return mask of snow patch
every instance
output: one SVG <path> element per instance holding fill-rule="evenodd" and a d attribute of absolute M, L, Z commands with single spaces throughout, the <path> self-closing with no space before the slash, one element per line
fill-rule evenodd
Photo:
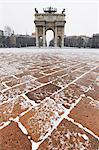
<path fill-rule="evenodd" d="M 89 141 L 89 139 L 87 135 L 83 134 L 82 133 L 82 137 L 86 140 Z"/>
<path fill-rule="evenodd" d="M 99 109 L 99 102 L 95 100 L 93 102 L 92 100 L 89 104 L 94 107 L 98 109 Z"/>
<path fill-rule="evenodd" d="M 5 122 L 1 127 L 0 125 L 0 129 L 4 128 L 5 127 L 10 124 L 10 121 Z"/>
<path fill-rule="evenodd" d="M 18 125 L 20 129 L 21 129 L 24 134 L 28 135 L 28 133 L 25 127 L 19 122 L 18 121 Z"/>
<path fill-rule="evenodd" d="M 33 141 L 31 141 L 32 143 L 32 150 L 37 150 L 37 149 L 39 145 L 40 144 Z"/>

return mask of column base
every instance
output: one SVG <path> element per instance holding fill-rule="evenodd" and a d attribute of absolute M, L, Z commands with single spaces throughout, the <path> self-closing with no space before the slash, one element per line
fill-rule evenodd
<path fill-rule="evenodd" d="M 39 47 L 39 43 L 36 43 L 36 47 Z"/>
<path fill-rule="evenodd" d="M 64 47 L 64 43 L 62 43 L 61 47 Z"/>
<path fill-rule="evenodd" d="M 43 43 L 43 47 L 46 47 L 46 45 L 47 44 Z"/>
<path fill-rule="evenodd" d="M 57 43 L 56 44 L 55 42 L 54 47 L 57 47 Z"/>

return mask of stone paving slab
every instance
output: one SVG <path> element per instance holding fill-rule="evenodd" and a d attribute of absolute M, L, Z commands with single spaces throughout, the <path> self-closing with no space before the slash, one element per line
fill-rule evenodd
<path fill-rule="evenodd" d="M 42 83 L 46 83 L 54 80 L 59 77 L 60 77 L 65 74 L 67 73 L 67 69 L 63 69 L 63 70 L 58 71 L 49 75 L 47 75 L 38 79 L 38 81 Z"/>
<path fill-rule="evenodd" d="M 0 105 L 0 126 L 4 124 L 4 122 L 10 121 L 9 120 L 11 117 L 12 119 L 17 117 L 18 116 L 23 112 L 30 108 L 32 106 L 24 97 L 20 96 L 20 97 L 13 99 L 9 99 L 11 100 L 7 101 L 4 103 Z"/>
<path fill-rule="evenodd" d="M 37 103 L 39 103 L 47 97 L 48 97 L 54 93 L 55 92 L 59 90 L 60 88 L 60 87 L 55 85 L 51 83 L 46 85 L 45 85 L 35 90 L 29 92 L 25 95 L 30 99 L 33 100 Z"/>
<path fill-rule="evenodd" d="M 42 72 L 45 74 L 49 74 L 55 72 L 55 70 L 49 69 L 45 71 Z"/>
<path fill-rule="evenodd" d="M 75 82 L 85 88 L 86 91 L 91 85 L 92 87 L 92 85 L 96 79 L 97 77 L 97 73 L 93 71 L 90 72 L 84 76 L 80 79 L 79 79 Z"/>
<path fill-rule="evenodd" d="M 16 78 L 12 76 L 3 76 L 1 77 L 0 78 L 0 82 L 6 82 L 12 80 L 14 80 Z"/>
<path fill-rule="evenodd" d="M 19 79 L 13 79 L 10 81 L 6 81 L 5 84 L 9 87 L 11 87 L 21 83 Z"/>
<path fill-rule="evenodd" d="M 0 99 L 1 103 L 2 101 L 6 101 L 10 99 L 13 99 L 24 93 L 27 93 L 32 90 L 40 86 L 41 85 L 38 81 L 34 80 L 32 80 L 29 82 L 23 83 L 19 85 L 14 86 L 11 88 L 9 88 L 6 90 L 1 94 L 0 95 L 1 95 Z"/>
<path fill-rule="evenodd" d="M 43 139 L 44 137 L 53 127 L 60 118 L 60 116 L 64 113 L 61 107 L 56 104 L 53 99 L 47 98 L 40 104 L 40 105 L 31 110 L 20 118 L 20 121 L 25 127 L 31 136 L 34 142 L 35 141 L 37 142 Z"/>
<path fill-rule="evenodd" d="M 0 146 L 2 145 L 2 150 L 11 150 L 15 149 L 22 150 L 38 150 L 36 149 L 44 150 L 48 149 L 57 150 L 98 150 L 99 140 L 99 125 L 98 121 L 99 111 L 98 105 L 99 101 L 99 54 L 98 50 L 78 49 L 77 50 L 73 49 L 60 49 L 51 51 L 43 49 L 36 50 L 31 48 L 29 49 L 22 49 L 20 48 L 13 52 L 12 49 L 7 50 L 0 53 L 0 119 L 1 122 L 0 127 Z"/>
<path fill-rule="evenodd" d="M 75 77 L 74 77 L 70 74 L 72 73 L 68 73 L 62 77 L 59 78 L 52 82 L 52 83 L 61 87 L 64 87 L 77 78 Z"/>
<path fill-rule="evenodd" d="M 91 88 L 92 89 L 89 89 L 85 94 L 88 98 L 88 96 L 94 99 L 95 100 L 99 101 L 99 85 L 98 87 L 97 83 L 94 83 Z"/>
<path fill-rule="evenodd" d="M 17 123 L 13 122 L 11 122 L 8 126 L 3 128 L 3 129 L 0 130 L 0 149 L 3 150 L 30 150 L 32 149 L 32 145 L 30 141 L 29 140 L 26 135 L 25 136 L 19 128 Z"/>
<path fill-rule="evenodd" d="M 4 92 L 2 91 L 6 89 L 6 86 L 1 83 L 0 84 L 0 93 Z"/>
<path fill-rule="evenodd" d="M 79 128 L 79 127 L 75 125 L 71 122 L 65 119 L 58 125 L 58 126 L 51 134 L 47 139 L 42 142 L 43 143 L 39 146 L 38 150 L 46 150 L 44 149 L 51 150 L 79 150 L 83 149 L 88 150 L 97 150 L 99 147 L 99 141 L 95 138 L 89 134 L 84 131 L 84 130 Z"/>
<path fill-rule="evenodd" d="M 92 100 L 88 98 L 84 97 L 86 98 L 82 98 L 78 104 L 76 105 L 74 109 L 72 109 L 71 113 L 69 115 L 70 118 L 72 118 L 77 122 L 81 124 L 85 127 L 89 129 L 95 134 L 98 136 L 99 136 L 99 120 L 98 122 L 99 118 L 99 101 Z"/>
<path fill-rule="evenodd" d="M 55 101 L 56 102 L 60 104 L 61 104 L 68 109 L 70 109 L 70 108 L 74 102 L 75 104 L 77 99 L 78 100 L 80 97 L 80 95 L 83 95 L 84 93 L 83 89 L 78 85 L 73 83 L 74 84 L 70 84 L 70 85 L 59 92 L 53 95 L 52 96 L 52 97 Z"/>

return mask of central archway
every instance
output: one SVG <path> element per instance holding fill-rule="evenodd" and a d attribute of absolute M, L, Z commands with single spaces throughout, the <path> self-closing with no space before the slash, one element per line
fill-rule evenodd
<path fill-rule="evenodd" d="M 54 40 L 55 34 L 53 30 L 52 29 L 48 29 L 46 32 L 46 46 L 49 47 L 50 45 L 50 47 L 54 46 Z M 51 43 L 52 40 L 53 43 Z"/>

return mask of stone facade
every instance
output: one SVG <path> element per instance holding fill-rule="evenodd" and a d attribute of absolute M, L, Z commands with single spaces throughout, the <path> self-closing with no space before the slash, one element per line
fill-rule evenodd
<path fill-rule="evenodd" d="M 35 37 L 28 35 L 12 35 L 9 37 L 10 36 L 5 36 L 4 39 L 4 44 L 3 42 L 4 47 L 19 47 L 17 48 L 22 47 L 35 46 L 36 46 L 36 41 Z"/>
<path fill-rule="evenodd" d="M 99 48 L 99 34 L 93 34 L 92 40 L 92 44 L 93 48 Z"/>

